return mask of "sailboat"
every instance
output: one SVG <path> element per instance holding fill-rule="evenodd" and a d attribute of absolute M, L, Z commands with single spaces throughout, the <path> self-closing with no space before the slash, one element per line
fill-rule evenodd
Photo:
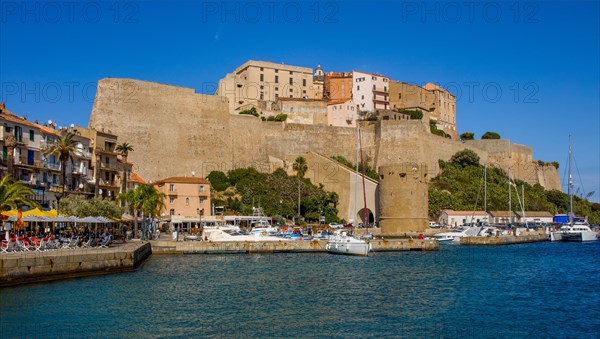
<path fill-rule="evenodd" d="M 569 206 L 569 222 L 561 227 L 559 231 L 550 233 L 550 241 L 576 241 L 580 242 L 597 240 L 597 233 L 591 230 L 589 223 L 586 221 L 575 220 L 573 209 L 573 191 L 572 168 L 572 159 L 573 161 L 571 136 L 569 136 L 569 160 L 568 167 L 569 171 L 568 184 Z"/>
<path fill-rule="evenodd" d="M 371 244 L 365 239 L 359 238 L 353 234 L 349 234 L 345 231 L 337 230 L 334 234 L 330 236 L 326 247 L 329 253 L 338 254 L 363 256 L 367 256 L 371 248 Z M 358 158 L 361 134 L 360 133 L 360 124 L 357 120 L 357 133 L 356 156 L 356 171 L 355 178 L 356 176 L 355 189 L 355 211 L 356 209 L 356 205 L 358 190 L 358 179 L 359 175 L 358 166 Z M 365 226 L 368 231 L 368 218 L 366 206 L 366 196 L 364 178 L 364 172 L 362 177 L 363 183 L 363 188 L 364 206 L 363 210 L 365 214 Z M 356 225 L 356 219 L 353 224 L 353 228 L 352 233 L 354 233 Z M 362 149 L 360 146 L 361 162 L 362 164 Z M 365 167 L 363 163 L 363 173 Z"/>

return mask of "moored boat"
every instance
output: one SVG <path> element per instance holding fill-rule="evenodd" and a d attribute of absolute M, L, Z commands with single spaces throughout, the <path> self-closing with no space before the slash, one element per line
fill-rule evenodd
<path fill-rule="evenodd" d="M 367 241 L 348 234 L 344 231 L 342 231 L 330 236 L 326 247 L 329 253 L 336 254 L 352 255 L 361 256 L 368 256 L 368 253 L 371 249 L 371 244 Z"/>

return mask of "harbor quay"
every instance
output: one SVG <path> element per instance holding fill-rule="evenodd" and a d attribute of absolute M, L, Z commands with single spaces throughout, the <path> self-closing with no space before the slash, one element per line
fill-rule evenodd
<path fill-rule="evenodd" d="M 293 241 L 247 241 L 241 242 L 237 241 L 227 242 L 180 241 L 161 240 L 151 241 L 153 254 L 214 254 L 241 253 L 304 253 L 327 252 L 327 240 Z M 422 240 L 418 239 L 374 239 L 370 241 L 372 252 L 395 251 L 432 251 L 439 250 L 439 243 L 437 240 L 429 239 Z"/>
<path fill-rule="evenodd" d="M 0 254 L 0 287 L 31 283 L 43 282 L 73 278 L 106 274 L 132 271 L 139 267 L 151 254 L 152 249 L 150 243 L 133 241 L 125 244 L 120 244 L 107 248 L 81 248 L 61 249 L 39 252 L 24 252 L 4 253 Z"/>
<path fill-rule="evenodd" d="M 474 236 L 462 237 L 460 240 L 460 245 L 483 246 L 494 246 L 501 245 L 520 244 L 527 243 L 542 242 L 549 241 L 547 234 L 543 233 L 530 233 L 532 234 L 512 235 L 491 236 L 489 237 Z"/>

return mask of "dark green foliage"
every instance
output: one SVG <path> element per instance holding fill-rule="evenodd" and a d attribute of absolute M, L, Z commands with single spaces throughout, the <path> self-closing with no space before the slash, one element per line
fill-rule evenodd
<path fill-rule="evenodd" d="M 419 120 L 423 118 L 423 112 L 419 110 L 398 110 L 399 113 L 407 114 L 410 115 L 412 121 L 413 120 Z"/>
<path fill-rule="evenodd" d="M 220 171 L 212 171 L 207 177 L 211 184 L 211 188 L 217 191 L 224 191 L 228 186 L 228 180 L 227 176 L 224 172 Z"/>
<path fill-rule="evenodd" d="M 368 162 L 369 161 L 365 161 L 365 176 L 370 178 L 376 181 L 379 181 L 379 176 L 376 170 L 371 167 Z M 356 170 L 356 165 L 351 162 L 344 157 L 342 156 L 332 156 L 331 159 L 332 159 L 352 169 L 352 170 Z M 363 165 L 359 164 L 358 169 L 361 174 L 363 171 L 362 166 Z"/>
<path fill-rule="evenodd" d="M 498 133 L 489 131 L 482 135 L 481 139 L 501 139 L 500 135 Z"/>
<path fill-rule="evenodd" d="M 228 210 L 239 214 L 252 215 L 252 207 L 262 207 L 266 215 L 273 216 L 277 215 L 287 217 L 295 216 L 297 212 L 298 184 L 300 184 L 301 198 L 301 212 L 307 221 L 318 221 L 320 214 L 324 215 L 327 223 L 340 221 L 337 216 L 338 211 L 336 206 L 339 198 L 335 193 L 327 192 L 322 188 L 311 183 L 309 179 L 301 179 L 296 176 L 290 176 L 282 169 L 277 169 L 272 174 L 262 173 L 253 168 L 243 168 L 229 171 L 226 182 L 229 187 L 234 187 L 240 198 L 234 197 L 228 197 L 226 201 L 218 202 Z"/>
<path fill-rule="evenodd" d="M 463 167 L 472 166 L 478 166 L 480 159 L 478 155 L 474 151 L 467 149 L 460 151 L 453 155 L 450 160 L 450 163 L 456 165 Z"/>
<path fill-rule="evenodd" d="M 252 115 L 258 117 L 259 117 L 259 113 L 257 111 L 255 107 L 252 107 L 252 108 L 245 110 L 242 111 L 238 114 L 243 115 Z"/>
<path fill-rule="evenodd" d="M 442 173 L 430 181 L 429 194 L 429 213 L 431 218 L 437 218 L 443 209 L 466 210 L 483 210 L 483 187 L 484 167 L 478 164 L 479 158 L 475 153 L 469 150 L 465 150 L 455 154 L 450 162 L 445 162 L 442 167 Z M 517 179 L 511 190 L 513 211 L 520 211 L 519 198 L 517 198 L 517 191 L 520 198 L 523 186 L 525 194 L 525 211 L 547 211 L 553 214 L 566 214 L 568 209 L 568 195 L 558 190 L 551 190 L 547 191 L 539 184 L 531 185 Z M 487 211 L 508 211 L 508 179 L 505 172 L 500 169 L 487 167 Z M 600 223 L 600 204 L 593 203 L 578 197 L 574 197 L 574 213 L 578 216 L 583 217 L 588 216 L 591 223 Z M 478 194 L 479 198 L 476 206 Z"/>
<path fill-rule="evenodd" d="M 465 132 L 460 135 L 460 139 L 463 140 L 474 140 L 474 133 L 472 132 Z"/>
<path fill-rule="evenodd" d="M 430 120 L 430 132 L 433 134 L 443 137 L 447 137 L 447 135 L 443 130 L 439 130 L 437 127 L 436 123 L 434 120 Z"/>
<path fill-rule="evenodd" d="M 275 116 L 270 116 L 265 120 L 270 121 L 276 121 L 281 122 L 286 121 L 287 117 L 287 114 L 279 114 Z"/>

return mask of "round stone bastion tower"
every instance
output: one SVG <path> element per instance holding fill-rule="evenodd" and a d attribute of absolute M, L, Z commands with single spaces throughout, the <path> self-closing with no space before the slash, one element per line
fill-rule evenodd
<path fill-rule="evenodd" d="M 379 167 L 380 181 L 379 180 L 380 224 L 382 235 L 386 236 L 402 235 L 408 232 L 423 232 L 428 226 L 428 196 L 427 167 L 425 164 L 419 165 L 415 163 L 404 163 L 396 165 L 384 166 Z"/>

